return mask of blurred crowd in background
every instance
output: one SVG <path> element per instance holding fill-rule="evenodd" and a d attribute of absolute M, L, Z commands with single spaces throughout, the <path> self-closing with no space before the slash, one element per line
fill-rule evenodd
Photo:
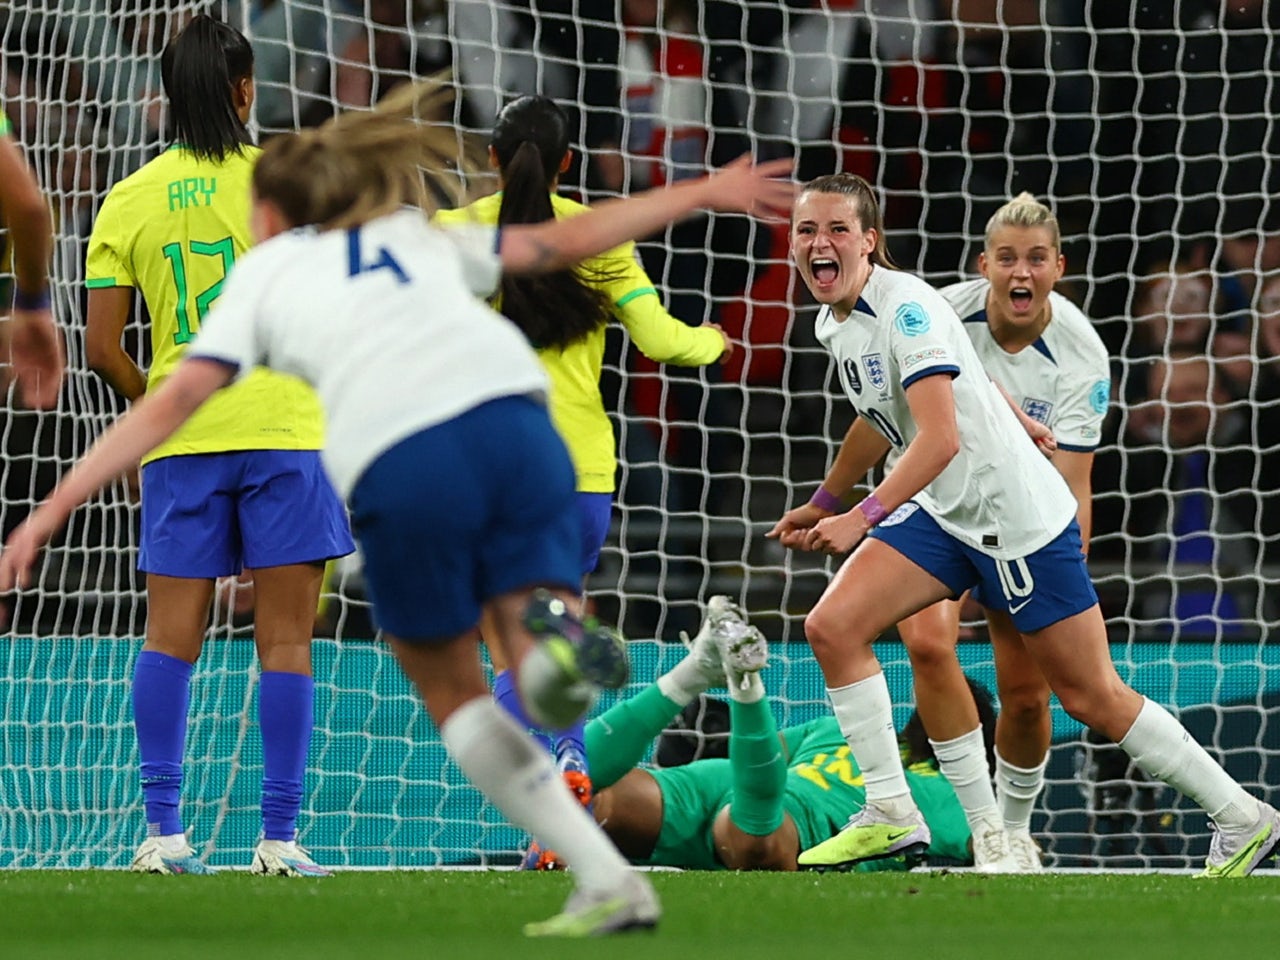
<path fill-rule="evenodd" d="M 1027 189 L 1059 212 L 1068 270 L 1062 288 L 1095 322 L 1114 359 L 1113 413 L 1095 467 L 1094 562 L 1106 613 L 1138 632 L 1259 637 L 1278 616 L 1273 566 L 1280 556 L 1280 253 L 1278 84 L 1280 4 L 1266 0 L 1107 0 L 249 0 L 204 4 L 159 0 L 34 0 L 0 6 L 4 106 L 56 208 L 58 317 L 69 330 L 73 376 L 59 416 L 4 411 L 7 457 L 2 525 L 6 533 L 121 403 L 89 375 L 74 341 L 83 321 L 83 248 L 104 190 L 165 146 L 157 60 L 165 42 L 193 13 L 210 9 L 250 35 L 257 59 L 256 127 L 262 137 L 371 105 L 400 83 L 447 69 L 458 94 L 452 118 L 481 138 L 506 97 L 542 92 L 572 108 L 583 158 L 568 174 L 565 188 L 589 201 L 695 175 L 744 153 L 795 156 L 798 179 L 848 169 L 881 188 L 893 257 L 939 285 L 972 275 L 986 219 L 1005 199 Z M 783 587 L 767 571 L 782 564 L 757 534 L 818 477 L 849 416 L 812 334 L 812 313 L 786 262 L 786 228 L 753 226 L 740 218 L 702 216 L 641 244 L 643 259 L 675 315 L 689 323 L 718 322 L 747 345 L 725 369 L 689 372 L 646 367 L 619 338 L 612 344 L 606 395 L 617 412 L 623 455 L 618 536 L 596 580 L 605 599 L 652 594 L 654 610 L 681 595 L 692 614 L 699 592 L 746 593 L 752 608 L 807 609 L 805 588 Z M 128 510 L 98 512 L 69 534 L 81 545 L 130 543 Z M 629 630 L 659 630 L 663 615 L 634 605 Z M 109 595 L 133 574 L 123 568 L 101 592 Z M 798 624 L 784 619 L 777 632 L 799 639 Z"/>

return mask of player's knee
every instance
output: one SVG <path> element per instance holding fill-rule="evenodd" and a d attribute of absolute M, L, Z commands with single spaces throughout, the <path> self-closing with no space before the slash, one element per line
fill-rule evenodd
<path fill-rule="evenodd" d="M 954 643 L 950 639 L 933 633 L 921 633 L 901 634 L 907 649 L 913 672 L 917 674 L 935 672 L 957 663 Z"/>
<path fill-rule="evenodd" d="M 1059 687 L 1055 691 L 1065 711 L 1075 719 L 1089 727 L 1109 735 L 1117 715 L 1122 709 L 1123 683 L 1102 682 Z M 1006 708 L 1002 700 L 1002 710 Z"/>
<path fill-rule="evenodd" d="M 819 603 L 806 617 L 804 624 L 806 637 L 819 663 L 825 662 L 862 641 L 857 632 L 839 618 L 835 617 Z"/>
<path fill-rule="evenodd" d="M 1016 683 L 1006 686 L 1001 686 L 999 690 L 999 699 L 1001 712 L 1007 719 L 1020 725 L 1027 726 L 1037 723 L 1048 715 L 1050 690 L 1046 684 L 1034 683 Z"/>

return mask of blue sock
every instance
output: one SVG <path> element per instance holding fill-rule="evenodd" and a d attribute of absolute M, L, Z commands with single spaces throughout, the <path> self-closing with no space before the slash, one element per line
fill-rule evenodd
<path fill-rule="evenodd" d="M 303 793 L 303 784 L 314 719 L 314 682 L 312 676 L 283 672 L 265 672 L 261 675 L 259 693 L 259 718 L 263 747 L 262 813 L 264 838 L 289 841 L 294 839 Z"/>
<path fill-rule="evenodd" d="M 530 731 L 547 752 L 552 753 L 552 742 L 547 733 L 532 722 L 525 712 L 515 685 L 513 671 L 505 670 L 496 674 L 493 685 L 493 695 L 496 702 L 523 727 Z"/>
<path fill-rule="evenodd" d="M 149 835 L 174 835 L 184 833 L 179 809 L 183 772 L 183 758 L 192 665 L 180 659 L 159 652 L 143 650 L 136 659 L 131 690 L 135 729 L 139 748 L 141 783 Z"/>
<path fill-rule="evenodd" d="M 585 743 L 585 720 L 580 720 L 571 727 L 555 732 L 555 754 L 558 762 L 562 762 L 568 754 L 579 761 L 583 770 L 587 771 L 587 763 Z"/>

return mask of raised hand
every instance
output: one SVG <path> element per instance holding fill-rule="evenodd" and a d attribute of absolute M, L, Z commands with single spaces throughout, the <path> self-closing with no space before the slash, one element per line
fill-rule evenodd
<path fill-rule="evenodd" d="M 754 164 L 750 155 L 745 154 L 715 171 L 705 182 L 705 204 L 715 210 L 746 213 L 765 219 L 785 217 L 790 212 L 799 188 L 792 180 L 777 179 L 788 174 L 793 170 L 793 160 L 787 157 Z"/>

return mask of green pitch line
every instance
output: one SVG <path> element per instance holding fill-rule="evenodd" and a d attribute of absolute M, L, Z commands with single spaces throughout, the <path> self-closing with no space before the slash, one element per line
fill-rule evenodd
<path fill-rule="evenodd" d="M 503 872 L 345 873 L 323 881 L 287 880 L 226 873 L 210 878 L 137 876 L 122 872 L 0 872 L 0 956 L 17 960 L 190 957 L 258 958 L 461 958 L 538 958 L 799 960 L 804 957 L 965 960 L 1131 957 L 1170 960 L 1269 955 L 1280 931 L 1280 874 L 1273 870 L 1241 882 L 1204 882 L 1188 876 L 1055 875 L 1025 878 L 965 875 L 843 874 L 651 874 L 667 908 L 660 930 L 590 945 L 524 941 L 521 923 L 555 913 L 570 888 L 568 876 Z"/>

